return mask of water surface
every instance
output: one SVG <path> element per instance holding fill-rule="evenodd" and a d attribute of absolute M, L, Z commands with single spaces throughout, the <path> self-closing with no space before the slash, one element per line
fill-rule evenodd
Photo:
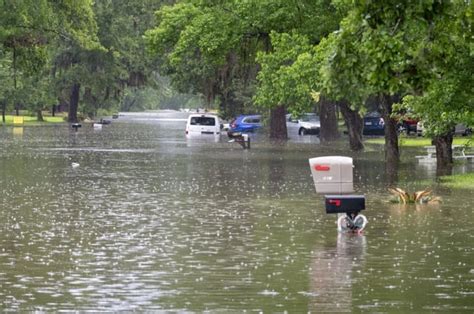
<path fill-rule="evenodd" d="M 186 140 L 184 135 L 185 115 L 176 113 L 126 114 L 98 131 L 85 124 L 77 133 L 66 124 L 45 127 L 1 128 L 0 133 L 0 310 L 5 311 L 122 311 L 139 310 L 200 312 L 204 311 L 301 312 L 474 312 L 474 289 L 472 195 L 466 190 L 441 189 L 434 183 L 434 167 L 416 164 L 416 149 L 403 151 L 399 185 L 412 191 L 424 188 L 428 183 L 443 200 L 440 205 L 404 206 L 389 203 L 382 153 L 377 146 L 358 154 L 348 153 L 346 141 L 323 147 L 315 136 L 294 136 L 286 143 L 270 143 L 263 134 L 252 136 L 252 149 L 244 151 L 237 143 L 228 143 L 227 137 Z M 362 236 L 337 235 L 334 216 L 324 214 L 323 198 L 315 194 L 307 159 L 325 155 L 348 155 L 354 157 L 356 190 L 367 197 L 368 228 Z M 456 166 L 455 172 L 473 172 L 471 164 Z"/>

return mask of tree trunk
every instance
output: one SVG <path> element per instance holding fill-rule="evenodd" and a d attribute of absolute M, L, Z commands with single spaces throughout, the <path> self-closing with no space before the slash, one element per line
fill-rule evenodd
<path fill-rule="evenodd" d="M 397 125 L 397 121 L 393 118 L 391 116 L 393 104 L 396 102 L 397 98 L 396 96 L 391 96 L 383 93 L 380 97 L 380 104 L 382 112 L 382 116 L 384 120 L 385 124 L 385 150 L 386 172 L 389 177 L 393 176 L 395 172 L 398 172 L 398 167 L 400 155 L 399 154 L 398 138 Z"/>
<path fill-rule="evenodd" d="M 52 117 L 55 117 L 56 109 L 56 105 L 52 105 L 52 111 L 51 109 L 52 115 Z"/>
<path fill-rule="evenodd" d="M 43 110 L 39 109 L 37 111 L 37 121 L 42 122 L 44 122 L 43 113 L 42 115 L 42 111 Z"/>
<path fill-rule="evenodd" d="M 2 122 L 5 123 L 6 123 L 6 101 L 4 100 L 2 101 L 0 101 L 0 102 L 2 106 Z"/>
<path fill-rule="evenodd" d="M 79 100 L 80 83 L 76 83 L 72 86 L 71 90 L 69 106 L 68 117 L 68 122 L 73 123 L 77 123 L 78 121 L 77 113 Z"/>
<path fill-rule="evenodd" d="M 13 83 L 14 90 L 18 89 L 17 88 L 17 56 L 16 45 L 14 45 L 13 48 Z"/>
<path fill-rule="evenodd" d="M 339 138 L 340 136 L 338 129 L 338 125 L 336 113 L 336 107 L 335 103 L 330 101 L 326 98 L 322 97 L 320 101 L 320 119 L 321 123 L 320 138 L 321 142 L 328 142 L 333 141 Z"/>
<path fill-rule="evenodd" d="M 205 108 L 203 109 L 207 110 L 210 108 L 215 98 L 216 93 L 215 92 L 215 83 L 212 79 L 208 78 L 210 79 L 205 80 L 205 85 L 204 89 L 205 89 L 204 93 L 205 97 Z"/>
<path fill-rule="evenodd" d="M 96 108 L 96 99 L 93 95 L 92 93 L 92 89 L 89 87 L 85 87 L 84 90 L 83 97 L 82 99 L 85 104 L 87 104 L 88 111 L 84 113 L 86 113 L 88 117 L 93 119 L 95 118 L 97 113 Z"/>
<path fill-rule="evenodd" d="M 242 102 L 238 102 L 232 94 L 233 93 L 226 93 L 226 95 L 222 95 L 222 99 L 219 105 L 219 110 L 220 110 L 219 114 L 225 119 L 230 119 L 235 117 L 244 110 L 244 107 Z"/>
<path fill-rule="evenodd" d="M 438 136 L 433 138 L 433 143 L 436 147 L 437 175 L 446 175 L 451 174 L 452 167 L 453 163 L 452 152 L 453 132 L 448 132 L 450 133 Z"/>
<path fill-rule="evenodd" d="M 362 117 L 360 116 L 358 112 L 351 109 L 349 103 L 346 101 L 339 101 L 338 104 L 345 121 L 348 130 L 349 140 L 350 149 L 354 151 L 359 151 L 365 148 L 362 141 L 363 121 Z"/>
<path fill-rule="evenodd" d="M 271 110 L 270 123 L 270 138 L 273 139 L 281 140 L 285 140 L 288 138 L 287 131 L 285 115 L 286 113 L 285 107 L 280 105 L 276 107 Z"/>
<path fill-rule="evenodd" d="M 68 101 L 65 99 L 61 97 L 58 97 L 58 105 L 56 107 L 56 112 L 64 112 L 69 110 L 68 107 L 69 109 Z"/>
<path fill-rule="evenodd" d="M 238 58 L 236 52 L 231 52 L 226 55 L 226 61 L 224 65 L 219 69 L 218 74 L 218 83 L 216 87 L 216 94 L 220 96 L 219 98 L 220 100 L 219 107 L 221 116 L 226 119 L 237 116 L 237 112 L 242 112 L 242 108 L 236 104 L 234 94 L 234 87 L 231 86 L 234 82 L 236 65 L 238 62 Z"/>
<path fill-rule="evenodd" d="M 121 111 L 129 112 L 134 105 L 136 101 L 136 98 L 132 99 L 134 100 L 128 102 L 124 101 L 122 105 Z"/>

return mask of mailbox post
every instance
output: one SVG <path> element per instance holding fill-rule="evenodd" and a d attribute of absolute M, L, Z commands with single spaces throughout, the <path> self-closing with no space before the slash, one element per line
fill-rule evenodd
<path fill-rule="evenodd" d="M 75 131 L 76 132 L 79 130 L 77 129 L 83 126 L 79 123 L 74 123 L 71 125 L 72 127 Z"/>
<path fill-rule="evenodd" d="M 250 139 L 249 135 L 244 133 L 238 132 L 230 132 L 229 131 L 228 136 L 232 139 L 227 142 L 235 142 L 239 143 L 242 147 L 244 149 L 250 149 Z"/>
<path fill-rule="evenodd" d="M 349 157 L 339 156 L 323 156 L 309 159 L 310 166 L 316 193 L 325 195 L 325 208 L 327 214 L 335 213 L 340 214 L 344 213 L 347 215 L 339 217 L 338 221 L 338 225 L 346 222 L 350 224 L 358 218 L 362 218 L 363 224 L 361 227 L 355 226 L 349 230 L 362 230 L 367 222 L 365 216 L 359 214 L 360 211 L 365 209 L 365 199 L 364 195 L 354 195 L 353 180 L 353 159 Z M 340 230 L 343 228 L 338 226 Z"/>

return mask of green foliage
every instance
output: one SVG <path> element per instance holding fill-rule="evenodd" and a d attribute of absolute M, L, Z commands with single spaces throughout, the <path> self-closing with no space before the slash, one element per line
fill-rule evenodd
<path fill-rule="evenodd" d="M 312 87 L 316 73 L 315 68 L 311 66 L 313 57 L 311 53 L 311 46 L 308 39 L 304 36 L 297 34 L 279 34 L 272 31 L 271 36 L 273 47 L 272 53 L 260 52 L 257 56 L 257 61 L 263 66 L 257 77 L 260 83 L 255 98 L 255 102 L 260 106 L 268 108 L 272 108 L 276 105 L 285 105 L 295 112 L 303 112 L 308 111 L 312 103 L 311 93 Z"/>
<path fill-rule="evenodd" d="M 326 45 L 331 41 L 324 37 L 337 28 L 338 22 L 347 9 L 342 5 L 336 6 L 326 1 L 318 1 L 310 3 L 299 2 L 300 7 L 286 9 L 294 12 L 299 27 L 286 28 L 281 35 L 273 31 L 271 35 L 272 51 L 259 53 L 257 60 L 261 65 L 261 70 L 258 75 L 259 84 L 255 98 L 255 102 L 260 106 L 271 108 L 278 105 L 285 105 L 288 111 L 298 114 L 307 111 L 312 111 L 315 101 L 314 96 L 324 91 L 321 79 L 321 73 L 327 72 L 329 68 L 322 69 L 323 60 L 329 55 L 329 50 L 315 49 L 314 44 L 319 43 L 318 47 Z"/>
<path fill-rule="evenodd" d="M 425 40 L 424 47 L 417 56 L 417 60 L 423 60 L 417 63 L 417 71 L 422 74 L 420 81 L 423 87 L 421 91 L 412 96 L 404 97 L 402 108 L 412 108 L 425 123 L 427 136 L 439 136 L 450 132 L 456 123 L 463 123 L 470 126 L 474 125 L 474 82 L 472 78 L 474 66 L 473 49 L 473 43 L 472 30 L 474 25 L 472 16 L 473 6 L 462 2 L 454 2 L 450 4 L 444 4 L 442 14 L 438 14 L 432 17 L 432 22 L 429 35 L 429 40 Z"/>
<path fill-rule="evenodd" d="M 65 0 L 61 1 L 45 0 L 8 0 L 0 2 L 0 21 L 2 27 L 0 27 L 0 41 L 5 45 L 10 47 L 17 46 L 28 47 L 50 43 L 55 38 L 59 37 L 69 41 L 73 41 L 88 49 L 95 49 L 99 48 L 96 34 L 97 30 L 92 9 L 92 0 Z"/>
<path fill-rule="evenodd" d="M 88 116 L 95 116 L 102 110 L 111 111 L 118 110 L 121 100 L 128 95 L 127 88 L 133 89 L 151 87 L 160 89 L 159 83 L 155 78 L 156 64 L 145 54 L 145 45 L 144 32 L 152 25 L 154 17 L 153 11 L 161 6 L 164 1 L 160 0 L 154 0 L 136 1 L 102 1 L 94 2 L 93 9 L 97 26 L 97 36 L 102 48 L 98 49 L 89 49 L 63 41 L 61 48 L 57 50 L 55 61 L 56 67 L 56 82 L 58 92 L 66 101 L 71 84 L 80 83 L 82 92 L 80 107 Z"/>
<path fill-rule="evenodd" d="M 190 3 L 179 3 L 173 6 L 164 6 L 157 13 L 158 26 L 146 33 L 150 51 L 161 56 L 164 73 L 171 76 L 173 85 L 181 92 L 205 93 L 210 99 L 214 97 L 214 88 L 217 70 L 225 64 L 228 52 L 232 50 L 238 42 L 239 38 L 236 32 L 238 28 L 234 19 L 221 9 L 213 9 L 205 7 L 198 7 Z"/>
<path fill-rule="evenodd" d="M 10 75 L 0 76 L 0 85 L 8 86 L 1 90 L 0 98 L 6 99 L 8 104 L 21 104 L 33 112 L 37 112 L 45 105 L 52 102 L 54 98 L 52 94 L 52 81 L 50 75 L 51 60 L 61 42 L 73 45 L 77 48 L 98 50 L 102 49 L 97 40 L 95 19 L 92 10 L 92 1 L 88 0 L 70 1 L 26 0 L 18 1 L 1 1 L 0 6 L 0 44 L 5 52 L 0 56 L 3 60 L 0 64 L 8 64 Z"/>
<path fill-rule="evenodd" d="M 107 50 L 107 57 L 113 61 L 122 76 L 129 79 L 128 84 L 136 86 L 143 85 L 150 76 L 154 69 L 151 61 L 146 55 L 144 34 L 147 29 L 153 25 L 154 19 L 154 10 L 158 9 L 164 1 L 160 0 L 151 0 L 143 1 L 135 0 L 133 1 L 100 1 L 94 3 L 94 10 L 98 26 L 98 35 L 100 42 Z M 145 81 L 134 81 L 133 77 L 133 73 L 139 73 L 144 75 Z"/>
<path fill-rule="evenodd" d="M 249 92 L 253 92 L 253 86 L 258 68 L 256 58 L 259 51 L 270 52 L 275 43 L 271 42 L 270 33 L 286 33 L 305 38 L 307 47 L 310 43 L 316 43 L 329 32 L 335 29 L 344 10 L 331 4 L 330 0 L 314 1 L 253 0 L 249 1 L 185 1 L 161 8 L 157 13 L 158 26 L 146 33 L 151 52 L 161 57 L 164 73 L 171 76 L 173 85 L 183 91 L 200 92 L 210 100 L 215 99 L 225 102 L 248 104 L 252 102 Z M 295 102 L 302 108 L 312 101 L 307 91 L 309 87 L 301 85 L 302 81 L 293 68 L 286 63 L 277 76 L 283 81 L 285 70 L 292 78 L 278 84 L 295 87 L 298 91 L 298 95 L 291 97 L 287 95 L 274 96 L 271 91 L 276 79 L 269 71 L 275 70 L 277 60 L 261 56 L 262 67 L 266 69 L 267 74 L 261 74 L 260 81 L 265 91 L 259 91 L 258 101 L 268 107 L 274 106 L 279 102 Z M 300 65 L 308 63 L 307 58 L 301 57 Z M 293 50 L 293 59 L 287 62 L 294 63 L 296 56 Z M 266 61 L 276 63 L 272 65 L 263 65 Z M 281 48 L 278 53 L 286 53 Z M 286 59 L 285 55 L 277 58 Z"/>
<path fill-rule="evenodd" d="M 366 98 L 370 93 L 367 87 L 363 82 L 361 75 L 364 70 L 364 64 L 359 61 L 357 51 L 357 44 L 349 40 L 350 36 L 340 32 L 336 32 L 329 35 L 327 38 L 323 39 L 319 45 L 315 47 L 315 53 L 316 55 L 314 67 L 318 68 L 318 83 L 317 90 L 321 92 L 328 97 L 336 100 L 345 99 L 350 100 L 351 104 L 360 108 L 363 104 Z"/>
<path fill-rule="evenodd" d="M 429 135 L 436 136 L 449 132 L 456 123 L 463 122 L 472 126 L 474 104 L 472 103 L 474 87 L 472 77 L 473 62 L 472 25 L 472 3 L 461 1 L 444 2 L 436 1 L 401 2 L 397 1 L 380 2 L 372 1 L 341 1 L 348 9 L 348 15 L 341 21 L 340 30 L 330 35 L 320 43 L 316 49 L 319 56 L 321 91 L 335 99 L 345 98 L 360 107 L 370 95 L 382 94 L 393 95 L 405 95 L 403 103 L 394 109 L 410 111 L 430 125 Z"/>
<path fill-rule="evenodd" d="M 127 88 L 124 92 L 124 96 L 121 101 L 119 110 L 122 111 L 136 111 L 135 112 L 147 110 L 170 109 L 178 110 L 182 108 L 202 108 L 203 106 L 202 99 L 198 96 L 190 94 L 179 94 L 169 91 L 167 93 L 163 93 L 159 90 L 148 87 L 140 89 L 132 88 Z"/>
<path fill-rule="evenodd" d="M 339 21 L 345 14 L 346 9 L 342 6 L 335 6 L 331 0 L 298 0 L 294 1 L 280 0 L 253 0 L 249 1 L 234 1 L 232 9 L 241 20 L 245 34 L 254 33 L 264 33 L 268 34 L 272 32 L 281 33 L 290 33 L 295 32 L 308 38 L 310 43 L 314 44 L 318 42 L 329 33 L 338 28 Z"/>
<path fill-rule="evenodd" d="M 199 15 L 199 11 L 193 4 L 178 3 L 172 6 L 163 6 L 160 10 L 156 11 L 156 18 L 158 26 L 150 30 L 145 33 L 150 51 L 157 54 L 163 54 L 172 51 L 179 39 L 181 32 L 185 29 L 187 24 L 191 22 L 195 16 Z"/>
<path fill-rule="evenodd" d="M 341 21 L 340 30 L 330 36 L 317 49 L 324 57 L 321 72 L 323 89 L 325 93 L 336 99 L 344 98 L 360 105 L 371 95 L 384 93 L 389 95 L 406 93 L 409 88 L 408 82 L 412 77 L 409 73 L 412 57 L 409 52 L 418 48 L 409 46 L 418 44 L 417 33 L 408 31 L 416 21 L 405 16 L 411 16 L 409 6 L 400 9 L 401 4 L 391 7 L 382 3 L 378 4 L 372 2 L 357 2 L 350 10 L 347 16 Z"/>
<path fill-rule="evenodd" d="M 74 0 L 0 0 L 0 100 L 6 100 L 10 108 L 19 102 L 28 106 L 33 111 L 58 99 L 68 102 L 71 84 L 81 83 L 81 108 L 92 115 L 102 109 L 111 110 L 128 107 L 139 109 L 166 107 L 178 108 L 178 102 L 190 99 L 196 105 L 203 100 L 210 106 L 219 103 L 222 114 L 230 115 L 245 108 L 254 109 L 254 103 L 266 109 L 282 104 L 295 113 L 306 111 L 314 104 L 314 96 L 323 95 L 336 100 L 344 99 L 363 111 L 368 96 L 380 94 L 406 96 L 397 108 L 411 111 L 431 126 L 428 131 L 433 137 L 445 133 L 457 122 L 474 125 L 473 83 L 474 53 L 473 33 L 474 7 L 471 1 L 456 0 L 452 1 L 427 0 L 423 1 L 275 0 L 188 0 L 176 1 L 156 0 L 110 1 Z M 179 95 L 169 90 L 169 84 L 185 94 Z M 162 81 L 157 73 L 169 76 L 170 81 Z M 145 45 L 152 54 L 145 54 Z M 188 92 L 198 96 L 189 98 Z"/>
<path fill-rule="evenodd" d="M 98 29 L 93 8 L 93 0 L 63 0 L 61 1 L 50 1 L 53 14 L 56 18 L 55 32 L 59 33 L 61 37 L 67 40 L 71 40 L 80 47 L 87 50 L 99 50 L 103 49 L 99 42 L 97 34 Z"/>

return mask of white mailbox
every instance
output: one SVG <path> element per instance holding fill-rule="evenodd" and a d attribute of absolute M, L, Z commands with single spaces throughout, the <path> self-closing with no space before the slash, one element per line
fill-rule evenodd
<path fill-rule="evenodd" d="M 325 194 L 329 193 L 340 194 L 353 193 L 353 167 L 352 158 L 341 156 L 326 156 L 324 157 L 318 157 L 309 159 L 310 166 L 315 188 L 317 193 Z"/>

